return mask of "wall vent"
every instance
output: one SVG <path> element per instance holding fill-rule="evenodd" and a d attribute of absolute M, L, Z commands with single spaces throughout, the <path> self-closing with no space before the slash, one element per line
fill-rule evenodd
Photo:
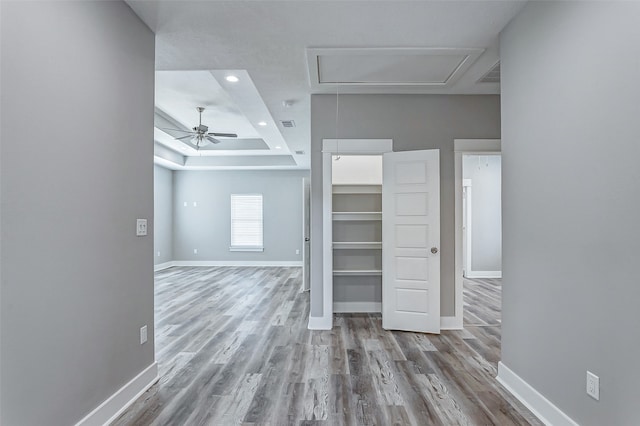
<path fill-rule="evenodd" d="M 288 128 L 294 128 L 295 126 L 295 122 L 292 120 L 282 120 L 280 121 L 283 127 Z"/>
<path fill-rule="evenodd" d="M 301 150 L 296 150 L 295 153 L 297 155 L 304 155 L 305 153 L 305 151 Z"/>
<path fill-rule="evenodd" d="M 477 82 L 484 83 L 500 83 L 500 62 L 498 62 Z"/>

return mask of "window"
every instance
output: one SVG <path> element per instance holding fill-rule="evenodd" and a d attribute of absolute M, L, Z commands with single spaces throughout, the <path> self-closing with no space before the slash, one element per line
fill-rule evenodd
<path fill-rule="evenodd" d="M 231 194 L 231 238 L 230 251 L 263 251 L 263 199 L 262 194 Z"/>

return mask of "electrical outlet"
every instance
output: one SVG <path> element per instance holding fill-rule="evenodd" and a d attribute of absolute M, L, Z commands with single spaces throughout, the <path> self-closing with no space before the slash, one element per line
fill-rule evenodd
<path fill-rule="evenodd" d="M 193 204 L 194 207 L 197 207 L 197 202 L 194 201 Z"/>
<path fill-rule="evenodd" d="M 299 255 L 300 254 L 300 250 L 298 249 L 296 249 L 296 255 Z"/>
<path fill-rule="evenodd" d="M 194 254 L 198 254 L 198 249 L 194 249 L 193 252 Z"/>
<path fill-rule="evenodd" d="M 146 236 L 147 234 L 147 219 L 137 219 L 136 224 L 136 235 L 139 236 Z"/>
<path fill-rule="evenodd" d="M 599 377 L 592 373 L 587 370 L 586 386 L 586 390 L 587 394 L 596 400 L 599 400 Z"/>
<path fill-rule="evenodd" d="M 186 201 L 183 203 L 184 208 L 185 207 L 187 207 L 187 205 L 188 205 Z"/>
<path fill-rule="evenodd" d="M 144 326 L 140 328 L 140 343 L 141 345 L 147 342 L 147 327 L 145 324 Z"/>
<path fill-rule="evenodd" d="M 161 252 L 159 250 L 157 253 L 158 258 L 159 257 L 161 256 Z"/>

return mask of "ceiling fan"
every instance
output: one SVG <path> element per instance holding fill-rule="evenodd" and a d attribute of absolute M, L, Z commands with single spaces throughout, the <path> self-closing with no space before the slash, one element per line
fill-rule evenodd
<path fill-rule="evenodd" d="M 199 125 L 193 128 L 189 131 L 178 129 L 161 129 L 163 130 L 167 130 L 185 133 L 189 133 L 187 135 L 174 138 L 177 140 L 183 140 L 188 139 L 191 144 L 195 145 L 196 149 L 200 149 L 204 145 L 211 143 L 216 144 L 222 142 L 214 137 L 223 137 L 236 138 L 238 134 L 230 133 L 226 133 L 208 132 L 209 127 L 202 124 L 202 114 L 206 109 L 203 107 L 197 107 L 197 111 L 199 112 Z"/>

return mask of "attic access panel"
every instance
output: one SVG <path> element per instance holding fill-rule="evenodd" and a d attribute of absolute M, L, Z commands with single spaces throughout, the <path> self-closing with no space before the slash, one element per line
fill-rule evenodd
<path fill-rule="evenodd" d="M 311 86 L 316 88 L 324 86 L 382 87 L 449 87 L 468 69 L 484 50 L 477 48 L 312 48 L 307 50 Z"/>

